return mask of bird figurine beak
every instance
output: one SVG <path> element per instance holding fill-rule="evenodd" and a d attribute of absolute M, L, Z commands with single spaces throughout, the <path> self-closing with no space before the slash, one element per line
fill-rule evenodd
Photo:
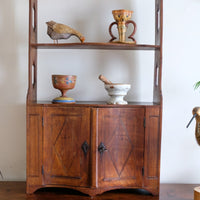
<path fill-rule="evenodd" d="M 81 36 L 80 39 L 80 40 L 82 44 L 85 40 L 85 37 Z"/>

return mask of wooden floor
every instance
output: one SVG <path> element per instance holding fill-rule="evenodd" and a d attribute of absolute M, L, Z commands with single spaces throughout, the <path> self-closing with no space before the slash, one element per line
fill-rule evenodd
<path fill-rule="evenodd" d="M 117 191 L 107 192 L 102 195 L 92 198 L 86 195 L 69 190 L 43 190 L 36 193 L 32 195 L 26 195 L 25 190 L 26 182 L 0 182 L 0 200 L 87 200 L 91 199 L 96 200 L 193 200 L 193 188 L 199 185 L 179 184 L 161 184 L 160 189 L 160 196 L 154 196 L 146 194 L 146 192 L 140 191 L 131 190 L 127 191 Z"/>

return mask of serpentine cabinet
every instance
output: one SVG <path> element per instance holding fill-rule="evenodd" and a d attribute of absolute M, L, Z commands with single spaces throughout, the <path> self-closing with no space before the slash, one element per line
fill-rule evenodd
<path fill-rule="evenodd" d="M 159 195 L 160 161 L 161 128 L 162 114 L 162 96 L 161 85 L 162 63 L 162 22 L 163 4 L 162 0 L 155 0 L 155 45 L 141 44 L 134 45 L 130 44 L 104 43 L 65 43 L 59 44 L 37 43 L 38 13 L 38 0 L 29 0 L 30 5 L 29 26 L 29 82 L 27 98 L 27 193 L 34 193 L 38 188 L 51 187 L 58 187 L 74 189 L 93 196 L 97 195 L 109 190 L 118 189 L 122 189 L 143 188 L 155 195 Z M 37 99 L 37 59 L 38 49 L 104 49 L 108 50 L 155 51 L 154 64 L 153 101 L 148 103 L 138 102 L 131 102 L 127 105 L 108 105 L 104 102 L 78 102 L 75 104 L 53 104 L 50 102 L 39 102 Z"/>

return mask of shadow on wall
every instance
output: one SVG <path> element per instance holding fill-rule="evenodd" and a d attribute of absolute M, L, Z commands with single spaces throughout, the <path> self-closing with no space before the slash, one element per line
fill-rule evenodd
<path fill-rule="evenodd" d="M 20 180 L 25 179 L 25 163 L 26 159 L 25 152 L 26 138 L 25 133 L 26 128 L 25 123 L 25 106 L 27 82 L 27 56 L 28 52 L 26 47 L 27 41 L 27 34 L 28 27 L 24 27 L 28 22 L 28 16 L 26 16 L 27 11 L 22 9 L 28 9 L 28 1 L 24 0 L 2 0 L 0 8 L 0 36 L 1 34 L 0 43 L 0 89 L 1 93 L 0 104 L 0 170 L 5 180 Z"/>

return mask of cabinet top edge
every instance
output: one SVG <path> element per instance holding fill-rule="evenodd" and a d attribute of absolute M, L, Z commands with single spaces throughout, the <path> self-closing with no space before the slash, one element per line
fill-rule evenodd
<path fill-rule="evenodd" d="M 126 105 L 110 105 L 105 102 L 97 101 L 78 101 L 74 104 L 53 104 L 52 102 L 48 101 L 39 101 L 35 102 L 30 102 L 26 104 L 29 106 L 36 106 L 59 107 L 92 107 L 101 107 L 118 108 L 122 108 L 139 107 L 157 106 L 160 106 L 160 104 L 152 102 L 128 102 L 128 104 Z"/>

